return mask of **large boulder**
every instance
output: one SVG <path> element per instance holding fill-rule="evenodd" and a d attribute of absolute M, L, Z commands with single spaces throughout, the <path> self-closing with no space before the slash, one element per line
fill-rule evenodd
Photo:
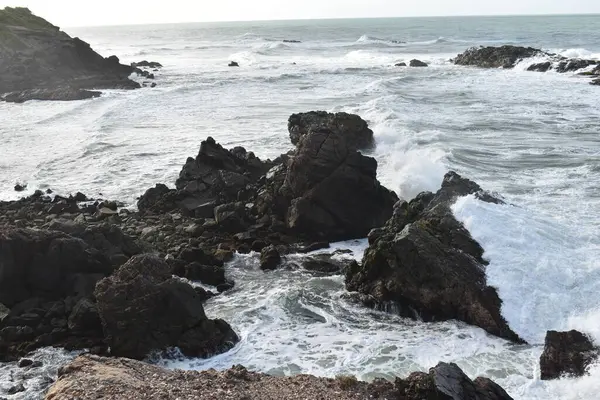
<path fill-rule="evenodd" d="M 572 376 L 579 377 L 583 376 L 586 372 L 587 367 L 598 359 L 600 352 L 600 348 L 594 345 L 588 337 L 580 332 L 574 330 L 567 332 L 548 331 L 546 336 L 544 350 L 540 359 L 541 380 L 547 380 L 558 379 L 563 376 Z"/>
<path fill-rule="evenodd" d="M 313 112 L 299 113 L 291 115 L 288 121 L 288 128 L 292 144 L 297 145 L 302 137 L 311 131 L 326 129 L 344 137 L 348 147 L 354 150 L 367 149 L 374 146 L 374 141 L 373 132 L 368 126 L 367 122 L 357 115 L 342 112 L 336 113 L 329 113 L 322 111 L 311 111 Z"/>
<path fill-rule="evenodd" d="M 289 160 L 282 191 L 291 199 L 286 218 L 288 227 L 294 231 L 320 239 L 332 241 L 363 237 L 372 229 L 383 225 L 391 215 L 393 205 L 397 200 L 397 196 L 380 184 L 376 177 L 377 161 L 356 151 L 355 144 L 344 131 L 322 128 L 311 130 L 301 138 L 298 144 L 296 154 Z"/>
<path fill-rule="evenodd" d="M 8 101 L 23 102 L 31 99 L 48 100 L 75 100 L 99 96 L 99 92 L 87 91 L 81 89 L 131 89 L 141 87 L 138 83 L 129 79 L 129 75 L 134 71 L 133 67 L 120 64 L 118 58 L 114 56 L 104 58 L 93 50 L 89 44 L 77 38 L 72 38 L 57 27 L 34 15 L 26 8 L 7 8 L 0 10 L 0 53 L 4 56 L 0 57 L 0 70 L 4 71 L 0 83 L 0 98 Z M 1 95 L 10 92 L 6 97 Z"/>
<path fill-rule="evenodd" d="M 483 249 L 470 235 L 464 226 L 454 218 L 451 207 L 457 197 L 474 194 L 484 201 L 497 202 L 501 201 L 486 193 L 475 183 L 450 172 L 444 178 L 441 189 L 435 194 L 422 193 L 409 203 L 402 201 L 395 206 L 393 215 L 383 228 L 372 231 L 369 235 L 370 246 L 366 251 L 361 265 L 356 264 L 347 271 L 346 282 L 347 290 L 360 292 L 365 303 L 374 306 L 389 309 L 386 305 L 392 304 L 405 317 L 420 318 L 426 321 L 459 320 L 481 327 L 491 334 L 517 342 L 523 342 L 510 328 L 501 314 L 501 301 L 495 289 L 486 284 L 485 266 L 487 262 L 483 258 Z"/>
<path fill-rule="evenodd" d="M 132 258 L 111 276 L 99 282 L 96 287 L 95 295 L 107 342 L 113 355 L 143 360 L 152 351 L 162 351 L 174 347 L 179 348 L 185 355 L 195 357 L 206 357 L 226 351 L 232 348 L 239 339 L 229 325 L 223 320 L 211 320 L 206 317 L 202 304 L 202 300 L 190 285 L 172 277 L 170 265 L 153 255 L 140 255 Z"/>
<path fill-rule="evenodd" d="M 517 62 L 523 59 L 547 54 L 541 50 L 530 47 L 524 47 L 508 45 L 497 47 L 474 47 L 467 50 L 463 53 L 458 55 L 453 61 L 455 65 L 464 65 L 475 66 L 485 68 L 513 68 Z"/>
<path fill-rule="evenodd" d="M 93 280 L 108 275 L 114 270 L 115 266 L 107 256 L 81 239 L 56 231 L 49 231 L 29 229 L 13 229 L 0 233 L 0 302 L 10 307 L 31 297 L 40 297 L 50 299 L 57 299 L 75 295 L 86 296 L 90 293 L 78 293 L 78 287 L 77 281 L 88 277 Z"/>

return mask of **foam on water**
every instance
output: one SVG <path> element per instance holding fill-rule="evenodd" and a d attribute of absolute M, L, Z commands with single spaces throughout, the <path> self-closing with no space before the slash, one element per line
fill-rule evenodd
<path fill-rule="evenodd" d="M 192 369 L 223 368 L 239 363 L 254 369 L 278 374 L 309 373 L 320 375 L 355 374 L 362 378 L 405 376 L 414 370 L 425 370 L 440 361 L 455 361 L 471 376 L 492 376 L 517 399 L 596 399 L 600 367 L 595 366 L 590 377 L 541 383 L 538 364 L 545 330 L 578 328 L 600 340 L 598 294 L 600 247 L 600 162 L 598 89 L 571 74 L 533 73 L 524 70 L 536 60 L 525 60 L 514 70 L 484 70 L 454 66 L 448 60 L 471 45 L 508 43 L 560 50 L 563 55 L 593 57 L 600 52 L 598 18 L 578 17 L 510 18 L 497 18 L 354 21 L 310 21 L 272 22 L 256 26 L 240 23 L 82 29 L 71 32 L 87 40 L 106 55 L 118 54 L 125 63 L 145 58 L 166 65 L 157 77 L 158 88 L 133 91 L 108 91 L 99 99 L 80 102 L 32 102 L 21 105 L 0 103 L 0 199 L 19 197 L 12 189 L 16 181 L 28 183 L 28 192 L 49 187 L 61 195 L 77 191 L 135 203 L 135 198 L 159 181 L 172 185 L 187 157 L 196 155 L 201 140 L 210 135 L 227 147 L 242 145 L 264 158 L 274 158 L 290 149 L 286 121 L 291 113 L 318 109 L 359 113 L 374 129 L 377 147 L 368 153 L 379 161 L 378 178 L 406 200 L 423 190 L 436 191 L 446 170 L 452 169 L 505 196 L 510 205 L 490 205 L 469 197 L 458 200 L 453 211 L 483 246 L 490 261 L 487 277 L 504 301 L 503 312 L 513 328 L 531 342 L 531 346 L 515 346 L 462 323 L 425 324 L 366 309 L 346 299 L 342 276 L 324 277 L 293 269 L 265 273 L 259 270 L 257 255 L 239 256 L 227 266 L 227 274 L 237 282 L 234 290 L 207 302 L 208 314 L 230 321 L 243 340 L 233 351 L 208 360 L 181 360 L 165 364 Z M 430 63 L 430 68 L 397 68 L 392 65 L 415 58 Z M 360 260 L 366 241 L 339 244 L 354 251 L 352 256 Z M 302 40 L 301 44 L 283 44 L 282 39 Z M 231 60 L 240 62 L 241 68 L 226 67 Z M 14 365 L 4 364 L 0 371 L 14 371 Z M 60 357 L 48 364 L 65 362 Z"/>

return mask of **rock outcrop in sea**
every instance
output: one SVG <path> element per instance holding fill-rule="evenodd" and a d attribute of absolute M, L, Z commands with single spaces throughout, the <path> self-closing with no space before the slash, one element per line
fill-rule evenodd
<path fill-rule="evenodd" d="M 220 372 L 213 370 L 198 372 L 173 371 L 127 359 L 111 359 L 94 356 L 82 356 L 60 370 L 58 380 L 46 395 L 46 400 L 64 400 L 76 398 L 82 400 L 102 398 L 108 400 L 128 399 L 132 400 L 153 399 L 207 400 L 211 399 L 230 400 L 250 399 L 261 400 L 326 399 L 330 400 L 391 399 L 416 400 L 431 399 L 475 400 L 513 400 L 498 384 L 486 378 L 469 379 L 457 365 L 441 363 L 427 372 L 417 372 L 404 379 L 397 378 L 395 382 L 376 380 L 372 383 L 360 382 L 355 377 L 322 378 L 306 375 L 299 375 L 292 377 L 278 377 L 249 371 L 242 366 L 235 366 L 228 370 Z"/>
<path fill-rule="evenodd" d="M 524 342 L 511 329 L 501 314 L 501 301 L 495 289 L 487 285 L 485 271 L 486 262 L 483 258 L 483 249 L 471 236 L 467 230 L 453 215 L 451 207 L 459 196 L 475 195 L 483 201 L 500 203 L 500 200 L 483 191 L 477 184 L 450 171 L 444 178 L 441 189 L 435 194 L 427 192 L 420 194 L 410 202 L 400 201 L 394 207 L 393 215 L 382 228 L 373 229 L 369 234 L 369 247 L 366 251 L 361 265 L 356 264 L 346 273 L 346 285 L 349 291 L 357 291 L 365 304 L 381 309 L 393 310 L 406 317 L 417 318 L 427 321 L 460 320 L 482 328 L 494 335 L 516 342 Z"/>
<path fill-rule="evenodd" d="M 600 347 L 594 345 L 589 337 L 578 331 L 574 330 L 567 332 L 548 331 L 545 340 L 544 351 L 540 359 L 541 380 L 547 380 L 558 379 L 564 376 L 579 377 L 585 375 L 587 368 L 600 357 Z"/>
<path fill-rule="evenodd" d="M 498 68 L 509 69 L 514 68 L 516 64 L 526 59 L 535 57 L 547 59 L 545 61 L 532 64 L 527 68 L 528 71 L 541 72 L 546 72 L 552 70 L 559 73 L 576 72 L 581 76 L 595 78 L 590 83 L 594 85 L 600 84 L 600 61 L 596 60 L 565 57 L 538 49 L 530 47 L 524 47 L 508 45 L 496 47 L 473 47 L 458 55 L 452 61 L 457 65 L 474 66 L 484 68 Z"/>
<path fill-rule="evenodd" d="M 229 350 L 240 340 L 228 322 L 205 316 L 203 302 L 235 287 L 225 274 L 225 263 L 238 253 L 260 252 L 260 267 L 267 273 L 276 268 L 302 268 L 320 276 L 346 272 L 348 289 L 358 291 L 365 304 L 377 307 L 392 304 L 404 315 L 429 321 L 455 319 L 476 325 L 495 335 L 521 343 L 500 314 L 501 302 L 495 290 L 486 284 L 483 249 L 454 217 L 450 208 L 457 197 L 472 194 L 485 201 L 501 202 L 470 181 L 450 172 L 437 193 L 423 193 L 410 202 L 402 201 L 377 181 L 377 161 L 361 153 L 373 146 L 373 133 L 359 116 L 342 113 L 315 112 L 291 115 L 287 126 L 294 149 L 274 160 L 261 160 L 241 146 L 228 150 L 210 138 L 202 142 L 197 157 L 187 159 L 173 190 L 160 183 L 139 198 L 138 211 L 127 210 L 118 202 L 90 198 L 81 193 L 66 198 L 38 193 L 14 202 L 0 202 L 0 360 L 15 360 L 44 345 L 87 350 L 92 353 L 138 359 L 176 347 L 186 356 L 208 357 Z M 469 380 L 457 366 L 442 364 L 427 373 L 418 373 L 393 384 L 381 381 L 375 386 L 347 380 L 330 381 L 312 377 L 292 379 L 307 380 L 307 395 L 332 382 L 356 383 L 357 392 L 338 392 L 334 398 L 355 398 L 366 393 L 381 397 L 384 389 L 411 399 L 446 396 L 458 399 L 508 399 L 508 395 L 490 380 Z M 203 386 L 205 378 L 161 370 L 131 361 L 84 358 L 78 360 L 86 376 L 69 377 L 69 366 L 52 393 L 56 396 L 68 396 L 79 390 L 73 382 L 80 382 L 86 393 L 120 396 L 119 388 L 107 388 L 102 376 L 103 367 L 127 376 L 132 368 L 146 368 L 159 377 L 147 389 L 162 394 L 185 387 L 182 376 Z M 335 240 L 361 238 L 368 235 L 370 244 L 361 265 L 337 261 L 327 254 L 313 255 L 295 264 L 288 254 L 325 248 Z M 257 381 L 282 387 L 280 379 L 249 373 Z M 122 386 L 130 391 L 147 383 L 125 379 Z M 263 384 L 256 385 L 258 399 L 266 392 Z M 189 280 L 204 284 L 191 286 Z"/>
<path fill-rule="evenodd" d="M 0 11 L 0 70 L 2 74 L 0 81 L 0 99 L 10 102 L 22 102 L 30 100 L 77 100 L 98 97 L 101 89 L 132 89 L 139 88 L 140 84 L 130 79 L 129 75 L 140 70 L 132 66 L 120 64 L 118 57 L 112 56 L 105 58 L 94 51 L 89 44 L 78 38 L 72 38 L 57 27 L 34 15 L 26 8 L 14 8 L 8 7 Z"/>

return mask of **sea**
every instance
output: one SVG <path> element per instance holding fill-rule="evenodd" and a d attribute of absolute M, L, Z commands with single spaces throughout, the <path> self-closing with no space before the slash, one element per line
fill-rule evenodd
<path fill-rule="evenodd" d="M 470 377 L 487 376 L 499 383 L 516 399 L 597 399 L 600 392 L 600 365 L 591 366 L 589 376 L 541 382 L 539 364 L 546 330 L 580 329 L 600 342 L 600 88 L 573 74 L 526 72 L 526 67 L 540 59 L 525 59 L 512 70 L 481 69 L 452 65 L 451 59 L 469 47 L 510 44 L 536 47 L 568 57 L 600 58 L 600 15 L 456 17 L 208 23 L 80 28 L 65 28 L 66 33 L 83 39 L 104 56 L 117 55 L 123 63 L 145 60 L 161 62 L 165 67 L 155 73 L 157 87 L 130 91 L 108 90 L 98 99 L 73 102 L 0 103 L 0 200 L 18 198 L 12 187 L 18 182 L 29 185 L 25 194 L 48 187 L 61 194 L 78 192 L 120 200 L 135 208 L 135 199 L 159 181 L 172 186 L 187 157 L 196 155 L 201 141 L 210 135 L 226 147 L 243 146 L 262 158 L 274 158 L 292 148 L 287 131 L 287 119 L 291 113 L 317 110 L 353 112 L 363 117 L 374 131 L 377 145 L 369 154 L 377 159 L 379 180 L 407 200 L 424 190 L 437 191 L 446 172 L 453 170 L 504 196 L 507 205 L 485 204 L 472 197 L 459 198 L 452 210 L 486 251 L 488 284 L 497 288 L 503 303 L 502 312 L 512 328 L 530 345 L 515 345 L 460 322 L 424 323 L 366 309 L 347 300 L 342 276 L 320 277 L 300 271 L 281 270 L 266 274 L 259 270 L 256 254 L 238 256 L 227 267 L 227 274 L 237 282 L 235 289 L 206 303 L 207 314 L 229 321 L 242 339 L 231 352 L 206 360 L 181 358 L 161 361 L 167 367 L 200 370 L 225 369 L 239 363 L 253 370 L 280 375 L 307 373 L 322 376 L 355 375 L 360 379 L 405 377 L 412 371 L 426 371 L 441 361 L 457 363 Z M 36 354 L 50 369 L 70 359 L 73 354 L 46 348 Z M 337 244 L 360 260 L 367 243 L 364 239 Z M 415 58 L 430 64 L 427 68 L 394 67 Z M 13 364 L 0 365 L 0 379 L 16 372 Z M 32 389 L 11 399 L 41 396 Z M 240 68 L 228 68 L 229 61 L 238 61 Z"/>

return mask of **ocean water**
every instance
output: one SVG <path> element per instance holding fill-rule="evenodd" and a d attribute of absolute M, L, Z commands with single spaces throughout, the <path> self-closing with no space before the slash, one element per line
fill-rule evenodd
<path fill-rule="evenodd" d="M 266 275 L 257 269 L 257 255 L 239 256 L 228 266 L 228 273 L 237 283 L 236 289 L 207 303 L 207 313 L 230 321 L 243 340 L 232 352 L 207 360 L 180 360 L 163 364 L 186 369 L 225 368 L 238 364 L 273 374 L 310 373 L 325 376 L 354 374 L 361 378 L 404 376 L 415 370 L 426 370 L 441 361 L 456 361 L 471 377 L 482 375 L 495 379 L 516 399 L 596 399 L 600 388 L 600 365 L 592 367 L 589 377 L 540 382 L 538 362 L 546 330 L 576 328 L 600 338 L 600 89 L 572 74 L 525 72 L 527 66 L 536 60 L 525 60 L 513 70 L 484 70 L 455 66 L 448 60 L 473 45 L 525 44 L 573 57 L 600 58 L 600 15 L 582 16 L 437 18 L 221 23 L 65 29 L 69 34 L 83 38 L 105 56 L 117 54 L 124 63 L 148 59 L 165 65 L 157 74 L 157 87 L 128 92 L 108 91 L 99 99 L 67 103 L 30 102 L 22 105 L 0 103 L 0 199 L 15 198 L 14 183 L 27 182 L 29 191 L 49 187 L 59 193 L 82 192 L 135 203 L 135 198 L 157 182 L 172 184 L 187 156 L 196 156 L 201 140 L 210 135 L 227 147 L 243 145 L 261 157 L 273 158 L 291 148 L 287 133 L 287 117 L 294 112 L 317 110 L 356 112 L 368 121 L 375 133 L 377 147 L 370 153 L 379 160 L 379 179 L 407 200 L 423 190 L 437 191 L 446 170 L 454 170 L 503 195 L 510 205 L 484 204 L 469 196 L 458 200 L 453 211 L 486 250 L 488 282 L 497 288 L 503 301 L 503 314 L 516 332 L 529 341 L 530 346 L 516 346 L 459 322 L 426 324 L 368 310 L 345 300 L 342 276 L 323 278 L 298 271 L 277 271 Z M 417 58 L 430 64 L 429 68 L 397 68 L 393 64 Z M 361 258 L 365 240 L 338 245 L 354 249 L 353 257 Z M 227 68 L 228 61 L 238 61 L 241 68 Z"/>

